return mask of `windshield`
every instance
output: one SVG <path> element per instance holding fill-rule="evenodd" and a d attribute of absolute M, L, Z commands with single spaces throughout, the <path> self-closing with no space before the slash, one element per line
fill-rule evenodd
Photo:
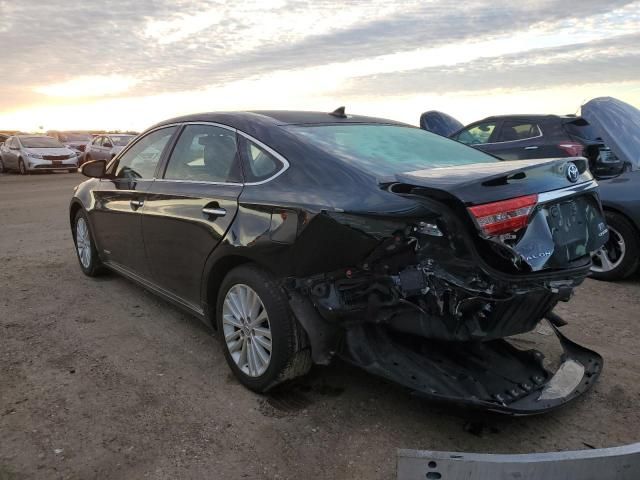
<path fill-rule="evenodd" d="M 91 140 L 91 136 L 89 134 L 79 133 L 62 133 L 58 135 L 61 142 L 88 142 Z"/>
<path fill-rule="evenodd" d="M 25 148 L 63 148 L 62 144 L 54 138 L 45 136 L 36 136 L 32 137 L 21 137 L 20 141 Z"/>
<path fill-rule="evenodd" d="M 500 161 L 484 153 L 456 142 L 417 128 L 391 125 L 371 124 L 345 124 L 339 125 L 304 126 L 289 126 L 284 128 L 322 149 L 376 175 L 384 175 L 424 169 L 478 163 L 496 162 Z"/>
<path fill-rule="evenodd" d="M 125 146 L 130 142 L 133 137 L 134 136 L 113 136 L 109 138 L 111 138 L 113 145 L 118 146 Z"/>

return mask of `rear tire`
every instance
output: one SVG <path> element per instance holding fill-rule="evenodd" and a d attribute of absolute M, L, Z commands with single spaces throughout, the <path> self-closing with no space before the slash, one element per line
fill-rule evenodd
<path fill-rule="evenodd" d="M 105 269 L 98 255 L 88 219 L 86 214 L 83 210 L 79 210 L 75 217 L 73 225 L 73 231 L 74 243 L 76 247 L 76 252 L 80 266 L 84 274 L 91 277 L 99 276 L 104 273 Z"/>
<path fill-rule="evenodd" d="M 228 364 L 237 379 L 246 387 L 257 392 L 265 392 L 281 383 L 307 373 L 312 366 L 311 355 L 305 332 L 291 313 L 286 295 L 270 273 L 254 265 L 250 264 L 240 266 L 230 271 L 225 278 L 218 293 L 216 313 L 216 320 L 220 341 Z"/>
<path fill-rule="evenodd" d="M 605 214 L 607 223 L 610 229 L 609 233 L 610 237 L 606 245 L 593 256 L 592 278 L 608 281 L 624 279 L 631 275 L 637 270 L 640 260 L 640 235 L 633 225 L 627 218 L 620 214 L 607 211 Z"/>

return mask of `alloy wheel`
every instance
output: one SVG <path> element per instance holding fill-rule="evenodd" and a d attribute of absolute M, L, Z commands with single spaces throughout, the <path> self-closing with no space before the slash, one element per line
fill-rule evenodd
<path fill-rule="evenodd" d="M 593 264 L 591 269 L 595 272 L 608 272 L 614 269 L 620 265 L 625 257 L 626 247 L 624 239 L 620 233 L 609 225 L 609 238 L 606 244 L 594 253 L 592 257 Z"/>
<path fill-rule="evenodd" d="M 90 268 L 91 260 L 91 243 L 88 226 L 84 218 L 80 217 L 77 222 L 76 227 L 76 242 L 78 255 L 82 266 L 86 269 Z"/>
<path fill-rule="evenodd" d="M 266 371 L 270 363 L 272 351 L 272 337 L 268 314 L 258 294 L 250 287 L 244 284 L 236 284 L 229 289 L 224 299 L 222 315 L 223 331 L 227 348 L 237 367 L 245 374 L 251 377 L 259 377 Z"/>
<path fill-rule="evenodd" d="M 24 163 L 21 159 L 19 162 L 19 172 L 21 175 L 25 175 L 26 173 L 26 168 Z"/>

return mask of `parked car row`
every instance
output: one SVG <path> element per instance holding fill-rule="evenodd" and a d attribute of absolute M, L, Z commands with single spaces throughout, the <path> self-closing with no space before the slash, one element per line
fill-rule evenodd
<path fill-rule="evenodd" d="M 610 233 L 608 242 L 594 254 L 592 271 L 593 277 L 605 280 L 613 280 L 625 278 L 637 271 L 640 264 L 640 150 L 637 145 L 637 139 L 640 134 L 640 111 L 632 106 L 613 98 L 599 98 L 591 101 L 582 106 L 581 116 L 537 115 L 505 115 L 488 117 L 465 126 L 447 114 L 435 111 L 426 112 L 421 116 L 420 124 L 423 129 L 445 136 L 505 160 L 525 160 L 582 156 L 588 159 L 590 169 L 600 185 L 600 195 Z"/>
<path fill-rule="evenodd" d="M 0 146 L 0 172 L 7 171 L 14 171 L 25 174 L 37 171 L 47 171 L 66 170 L 70 172 L 75 172 L 79 165 L 79 157 L 76 151 L 66 147 L 53 137 L 38 135 L 16 135 L 7 138 Z"/>
<path fill-rule="evenodd" d="M 110 160 L 130 142 L 134 135 L 126 134 L 99 134 L 94 136 L 83 132 L 70 132 L 50 131 L 45 135 L 16 134 L 12 135 L 0 134 L 0 171 L 13 171 L 23 174 L 39 171 L 56 171 L 63 170 L 74 171 L 85 162 L 99 159 Z"/>

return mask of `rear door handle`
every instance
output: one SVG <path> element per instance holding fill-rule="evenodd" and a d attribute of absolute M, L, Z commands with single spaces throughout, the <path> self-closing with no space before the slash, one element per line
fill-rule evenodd
<path fill-rule="evenodd" d="M 143 206 L 144 202 L 145 201 L 139 200 L 131 200 L 130 203 L 131 208 L 135 210 Z"/>
<path fill-rule="evenodd" d="M 538 149 L 538 146 L 528 146 L 523 148 L 526 150 L 534 150 Z"/>
<path fill-rule="evenodd" d="M 206 207 L 202 209 L 202 213 L 208 216 L 213 217 L 221 217 L 225 216 L 227 212 L 224 208 L 216 207 L 218 208 L 208 208 Z"/>

